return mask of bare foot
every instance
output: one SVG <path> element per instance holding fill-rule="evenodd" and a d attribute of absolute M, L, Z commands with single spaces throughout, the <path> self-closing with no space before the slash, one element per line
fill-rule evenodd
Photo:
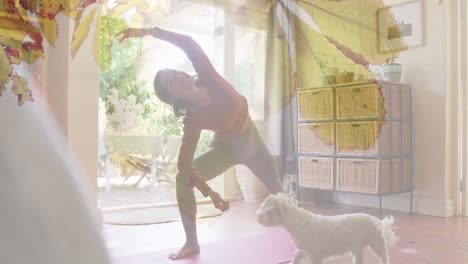
<path fill-rule="evenodd" d="M 169 259 L 175 260 L 185 258 L 199 253 L 200 251 L 199 245 L 191 245 L 185 244 L 179 251 L 175 253 L 171 253 L 169 256 Z"/>

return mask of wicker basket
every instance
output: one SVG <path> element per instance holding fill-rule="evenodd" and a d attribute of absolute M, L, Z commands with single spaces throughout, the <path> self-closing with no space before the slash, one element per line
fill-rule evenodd
<path fill-rule="evenodd" d="M 338 122 L 336 125 L 336 132 L 337 136 L 336 140 L 337 144 L 337 153 L 344 155 L 361 155 L 365 156 L 376 155 L 381 155 L 385 156 L 392 155 L 408 154 L 410 150 L 410 131 L 408 122 L 391 122 L 369 121 L 357 121 L 355 122 Z"/>
<path fill-rule="evenodd" d="M 304 157 L 299 157 L 299 176 L 300 186 L 317 188 L 324 189 L 333 189 L 333 158 L 326 158 Z"/>
<path fill-rule="evenodd" d="M 410 190 L 410 161 L 407 159 L 387 159 L 383 160 L 369 159 L 337 159 L 337 190 L 360 193 L 381 194 L 396 192 L 402 192 Z M 381 189 L 379 193 L 380 180 L 381 182 Z M 381 177 L 379 179 L 379 173 Z"/>
<path fill-rule="evenodd" d="M 347 86 L 336 88 L 336 116 L 338 120 L 348 119 L 353 118 L 353 119 L 364 118 L 377 118 L 382 119 L 384 116 L 386 111 L 383 103 L 384 101 L 380 87 L 375 84 L 365 84 L 361 85 Z"/>
<path fill-rule="evenodd" d="M 332 122 L 328 122 L 324 123 L 318 123 L 298 124 L 298 139 L 299 153 L 322 154 L 333 154 L 334 150 L 334 126 Z"/>
<path fill-rule="evenodd" d="M 331 87 L 328 88 L 312 89 L 298 91 L 298 119 L 302 121 L 308 121 L 331 120 L 333 117 L 333 91 Z"/>

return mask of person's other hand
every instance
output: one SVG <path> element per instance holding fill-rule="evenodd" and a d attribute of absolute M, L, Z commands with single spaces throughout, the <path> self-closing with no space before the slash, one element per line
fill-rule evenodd
<path fill-rule="evenodd" d="M 216 192 L 215 191 L 211 191 L 209 194 L 210 197 L 215 207 L 223 212 L 227 211 L 229 208 L 229 202 L 226 201 L 222 199 L 220 195 Z"/>

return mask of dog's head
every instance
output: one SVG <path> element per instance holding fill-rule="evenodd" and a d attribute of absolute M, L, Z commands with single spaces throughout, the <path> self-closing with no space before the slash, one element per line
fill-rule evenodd
<path fill-rule="evenodd" d="M 276 226 L 282 225 L 284 222 L 284 217 L 287 217 L 288 211 L 292 208 L 296 206 L 292 200 L 284 194 L 279 194 L 273 195 L 273 194 L 268 196 L 260 206 L 256 213 L 257 217 L 257 222 L 265 226 L 271 227 Z"/>

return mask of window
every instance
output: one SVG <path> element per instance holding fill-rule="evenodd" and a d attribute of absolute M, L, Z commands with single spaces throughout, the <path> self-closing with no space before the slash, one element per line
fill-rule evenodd
<path fill-rule="evenodd" d="M 236 26 L 234 31 L 235 37 L 235 80 L 234 85 L 240 93 L 246 97 L 249 103 L 249 108 L 251 116 L 253 120 L 264 120 L 264 95 L 265 89 L 264 85 L 265 81 L 265 64 L 266 32 L 259 30 L 240 26 Z"/>
<path fill-rule="evenodd" d="M 253 120 L 264 121 L 264 96 L 266 40 L 266 31 L 233 24 L 232 20 L 227 18 L 222 8 L 212 7 L 200 4 L 189 4 L 181 7 L 171 15 L 169 21 L 165 27 L 191 36 L 198 42 L 210 59 L 217 71 L 222 75 L 243 95 L 247 98 L 250 113 Z M 194 70 L 190 62 L 182 51 L 173 45 L 156 40 L 148 40 L 144 51 L 143 68 L 141 73 L 147 80 L 148 89 L 152 89 L 152 78 L 157 71 L 163 68 L 173 68 L 193 74 Z"/>

